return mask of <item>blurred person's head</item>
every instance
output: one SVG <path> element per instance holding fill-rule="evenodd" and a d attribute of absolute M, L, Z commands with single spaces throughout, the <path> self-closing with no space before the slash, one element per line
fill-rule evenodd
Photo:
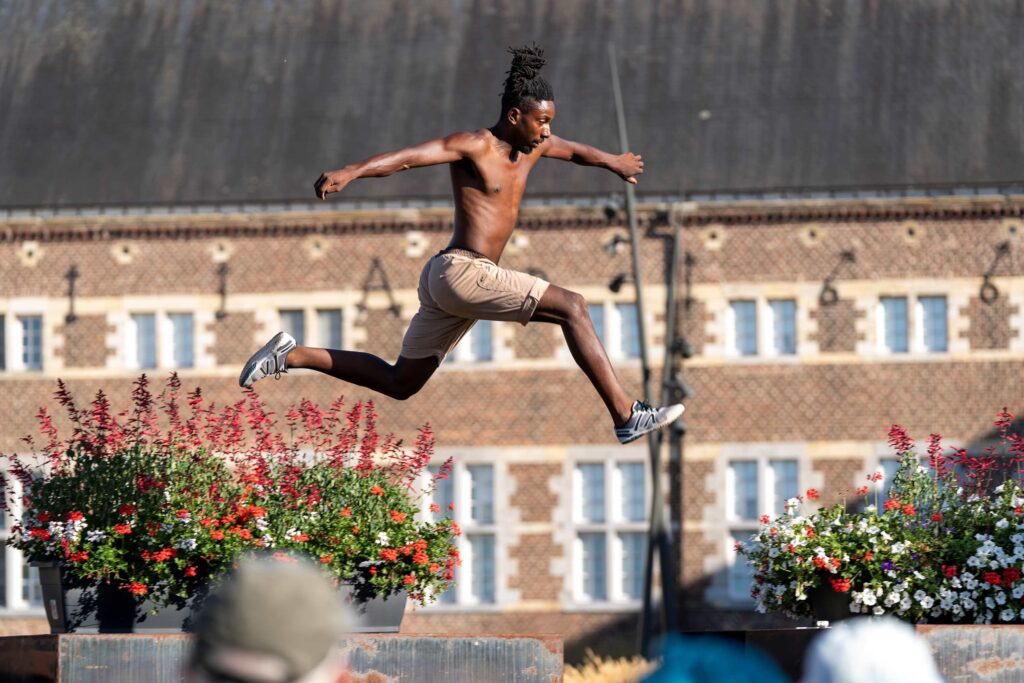
<path fill-rule="evenodd" d="M 187 678 L 193 683 L 334 683 L 345 673 L 344 662 L 331 649 L 346 627 L 346 612 L 337 590 L 322 571 L 310 562 L 291 556 L 281 559 L 264 556 L 247 557 L 213 589 L 197 616 L 195 627 L 195 644 Z"/>
<path fill-rule="evenodd" d="M 658 670 L 643 679 L 643 683 L 788 683 L 789 679 L 781 672 L 775 663 L 759 651 L 748 648 L 742 644 L 714 636 L 683 636 L 672 634 L 662 640 L 660 650 L 662 661 Z"/>
<path fill-rule="evenodd" d="M 943 679 L 938 672 L 930 649 L 925 641 L 907 624 L 891 617 L 875 618 L 863 617 L 840 622 L 816 638 L 807 653 L 801 683 L 885 683 L 889 682 L 942 683 Z"/>

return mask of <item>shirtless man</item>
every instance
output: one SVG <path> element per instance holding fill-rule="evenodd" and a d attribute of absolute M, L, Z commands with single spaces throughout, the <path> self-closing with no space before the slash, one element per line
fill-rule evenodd
<path fill-rule="evenodd" d="M 281 331 L 249 359 L 240 376 L 240 386 L 247 387 L 261 378 L 295 368 L 313 369 L 403 401 L 418 392 L 477 320 L 514 321 L 524 325 L 532 321 L 560 324 L 573 358 L 590 380 L 610 414 L 617 439 L 626 444 L 677 419 L 684 409 L 680 403 L 656 409 L 632 398 L 624 391 L 598 338 L 582 296 L 528 274 L 502 268 L 496 265 L 513 231 L 528 175 L 541 156 L 607 169 L 633 185 L 644 167 L 639 154 L 616 155 L 551 135 L 556 110 L 551 87 L 538 73 L 545 62 L 542 50 L 535 46 L 511 50 L 513 59 L 502 97 L 500 118 L 494 126 L 471 132 L 462 132 L 370 158 L 321 175 L 313 187 L 321 200 L 359 178 L 388 176 L 404 169 L 449 163 L 455 203 L 454 232 L 449 245 L 424 266 L 418 288 L 420 307 L 411 322 L 395 365 L 368 353 L 298 346 L 291 336 Z"/>

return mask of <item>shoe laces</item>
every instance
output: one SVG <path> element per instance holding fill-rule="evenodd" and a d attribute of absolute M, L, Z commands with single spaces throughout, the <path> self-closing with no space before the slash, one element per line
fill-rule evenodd
<path fill-rule="evenodd" d="M 654 412 L 654 408 L 648 403 L 644 401 L 637 401 L 637 412 Z"/>

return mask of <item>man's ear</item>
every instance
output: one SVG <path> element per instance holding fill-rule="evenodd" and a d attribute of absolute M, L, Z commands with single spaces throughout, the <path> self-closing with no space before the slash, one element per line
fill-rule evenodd
<path fill-rule="evenodd" d="M 511 125 L 516 126 L 522 118 L 523 114 L 521 110 L 517 107 L 511 107 L 506 114 L 507 120 Z"/>

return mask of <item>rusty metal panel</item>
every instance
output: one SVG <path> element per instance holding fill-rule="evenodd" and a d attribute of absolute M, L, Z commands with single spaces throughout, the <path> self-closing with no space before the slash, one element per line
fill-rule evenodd
<path fill-rule="evenodd" d="M 352 683 L 434 683 L 440 681 L 472 681 L 476 683 L 552 683 L 562 680 L 563 656 L 561 638 L 548 636 L 535 637 L 521 636 L 425 636 L 383 636 L 355 638 L 345 643 L 343 648 L 349 658 L 350 666 L 355 673 Z"/>
<path fill-rule="evenodd" d="M 1024 626 L 1016 625 L 920 625 L 915 629 L 930 645 L 940 672 L 950 683 L 982 682 L 987 683 L 1017 683 L 1024 680 Z"/>
<path fill-rule="evenodd" d="M 562 641 L 559 637 L 499 636 L 365 635 L 347 639 L 338 645 L 349 657 L 352 683 L 385 683 L 392 680 L 407 683 L 434 683 L 438 681 L 458 681 L 526 683 L 552 683 L 562 680 Z M 115 681 L 145 681 L 149 683 L 181 683 L 191 644 L 191 636 L 186 634 L 58 634 L 0 638 L 0 683 L 109 683 Z"/>

